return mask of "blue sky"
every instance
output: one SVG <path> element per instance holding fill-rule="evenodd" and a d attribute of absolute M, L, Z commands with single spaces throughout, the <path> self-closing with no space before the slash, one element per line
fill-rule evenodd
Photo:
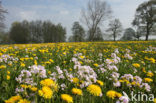
<path fill-rule="evenodd" d="M 68 36 L 71 35 L 71 28 L 74 21 L 79 21 L 81 16 L 81 9 L 87 5 L 88 0 L 2 0 L 2 4 L 4 8 L 8 10 L 8 15 L 7 13 L 5 23 L 8 29 L 13 21 L 21 21 L 25 19 L 29 21 L 34 20 L 51 20 L 54 24 L 60 23 L 64 26 L 66 27 Z M 111 7 L 113 12 L 112 14 L 114 19 L 115 18 L 119 18 L 123 25 L 123 28 L 126 28 L 131 26 L 131 23 L 134 17 L 135 11 L 138 5 L 147 0 L 106 0 Z M 107 25 L 104 25 L 100 28 L 104 31 L 107 27 Z M 108 23 L 103 23 L 106 24 Z M 85 27 L 83 24 L 82 25 Z M 102 1 L 104 0 L 100 0 Z"/>

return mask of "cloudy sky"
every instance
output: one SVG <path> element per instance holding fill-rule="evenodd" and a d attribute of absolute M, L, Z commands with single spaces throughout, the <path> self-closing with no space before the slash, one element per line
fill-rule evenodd
<path fill-rule="evenodd" d="M 24 19 L 29 21 L 34 20 L 51 20 L 54 24 L 60 23 L 64 26 L 66 27 L 68 36 L 71 35 L 71 28 L 74 21 L 79 21 L 81 16 L 81 9 L 85 7 L 86 7 L 88 0 L 2 0 L 2 4 L 4 8 L 8 10 L 8 14 L 6 15 L 6 19 L 5 23 L 7 27 L 7 29 L 9 28 L 12 22 L 16 21 L 20 21 L 24 20 Z M 113 14 L 112 14 L 114 18 L 119 18 L 122 23 L 124 28 L 130 27 L 133 19 L 134 18 L 135 10 L 136 9 L 138 5 L 147 0 L 106 0 L 111 7 L 113 12 Z M 105 24 L 103 28 L 107 28 Z"/>

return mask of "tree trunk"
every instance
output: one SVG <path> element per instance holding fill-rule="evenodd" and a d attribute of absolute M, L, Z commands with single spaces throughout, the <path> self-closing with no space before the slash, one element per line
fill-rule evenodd
<path fill-rule="evenodd" d="M 146 28 L 147 29 L 146 36 L 145 40 L 148 41 L 149 31 L 148 25 Z"/>
<path fill-rule="evenodd" d="M 116 41 L 116 37 L 114 33 L 113 35 L 114 39 L 114 41 Z"/>

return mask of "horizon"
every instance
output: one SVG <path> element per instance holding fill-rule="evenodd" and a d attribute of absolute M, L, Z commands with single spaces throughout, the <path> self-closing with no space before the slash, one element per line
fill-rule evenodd
<path fill-rule="evenodd" d="M 38 2 L 35 1 L 37 0 L 6 0 L 2 0 L 2 4 L 5 9 L 7 9 L 8 13 L 8 14 L 4 15 L 6 16 L 5 22 L 6 26 L 6 30 L 10 30 L 9 29 L 11 25 L 14 21 L 19 21 L 26 20 L 30 21 L 35 20 L 49 20 L 53 23 L 56 24 L 61 23 L 64 28 L 65 26 L 67 33 L 67 38 L 72 35 L 71 29 L 73 24 L 75 21 L 79 21 L 80 23 L 85 29 L 85 25 L 81 22 L 80 22 L 81 12 L 82 8 L 85 8 L 87 5 L 88 0 L 85 1 L 81 0 L 76 0 L 74 1 L 70 0 L 66 0 L 66 2 L 62 0 L 38 0 Z M 139 4 L 140 4 L 148 0 L 105 0 L 110 6 L 112 10 L 112 18 L 116 18 L 120 19 L 121 22 L 124 29 L 129 28 L 127 27 L 132 27 L 131 24 L 132 20 L 134 19 L 135 11 Z M 108 21 L 112 19 L 108 19 L 103 23 L 106 25 L 102 25 L 101 30 L 104 32 L 107 27 Z"/>

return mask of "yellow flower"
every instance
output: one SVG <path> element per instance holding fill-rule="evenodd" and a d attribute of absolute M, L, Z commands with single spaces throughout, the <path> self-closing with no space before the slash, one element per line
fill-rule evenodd
<path fill-rule="evenodd" d="M 110 90 L 106 93 L 106 96 L 112 99 L 114 99 L 116 96 L 116 91 Z"/>
<path fill-rule="evenodd" d="M 79 79 L 77 78 L 72 78 L 72 82 L 75 83 L 79 83 Z"/>
<path fill-rule="evenodd" d="M 51 99 L 53 95 L 53 92 L 49 87 L 45 86 L 43 87 L 42 88 L 42 89 L 38 91 L 38 94 L 46 99 Z"/>
<path fill-rule="evenodd" d="M 45 79 L 41 81 L 40 80 L 40 84 L 43 86 L 47 86 L 53 89 L 55 90 L 53 91 L 58 91 L 58 86 L 56 82 L 50 79 Z"/>
<path fill-rule="evenodd" d="M 25 99 L 21 99 L 18 103 L 29 103 L 31 102 Z"/>
<path fill-rule="evenodd" d="M 145 74 L 146 72 L 145 68 L 142 68 L 142 70 Z"/>
<path fill-rule="evenodd" d="M 82 90 L 81 89 L 73 88 L 72 91 L 73 94 L 82 95 L 83 95 L 82 92 Z"/>
<path fill-rule="evenodd" d="M 7 71 L 8 76 L 10 73 L 10 71 Z"/>
<path fill-rule="evenodd" d="M 102 86 L 105 84 L 101 81 L 99 80 L 98 80 L 97 79 L 97 83 Z"/>
<path fill-rule="evenodd" d="M 132 65 L 137 68 L 141 67 L 139 66 L 141 65 L 137 63 L 133 63 Z"/>
<path fill-rule="evenodd" d="M 35 92 L 36 90 L 37 92 L 37 87 L 30 87 L 31 90 Z"/>
<path fill-rule="evenodd" d="M 122 94 L 117 92 L 116 91 L 116 95 L 119 99 L 122 95 Z"/>
<path fill-rule="evenodd" d="M 21 63 L 21 67 L 25 67 L 25 64 L 23 63 Z"/>
<path fill-rule="evenodd" d="M 1 65 L 0 68 L 1 69 L 5 69 L 7 67 L 5 65 Z"/>
<path fill-rule="evenodd" d="M 10 76 L 8 74 L 7 76 L 7 80 L 10 80 Z"/>
<path fill-rule="evenodd" d="M 91 84 L 93 85 L 90 85 L 87 87 L 87 91 L 91 94 L 95 96 L 102 96 L 102 92 L 101 88 L 97 85 Z"/>
<path fill-rule="evenodd" d="M 156 103 L 156 98 L 154 98 L 154 103 Z"/>
<path fill-rule="evenodd" d="M 68 103 L 73 103 L 73 99 L 70 95 L 66 94 L 61 94 L 61 99 L 67 102 Z"/>
<path fill-rule="evenodd" d="M 151 72 L 147 72 L 147 76 L 152 77 L 155 75 Z"/>
<path fill-rule="evenodd" d="M 149 59 L 152 63 L 156 63 L 156 60 L 153 58 L 149 58 Z"/>
<path fill-rule="evenodd" d="M 19 85 L 23 88 L 26 88 L 24 89 L 28 88 L 28 85 L 23 84 Z"/>
<path fill-rule="evenodd" d="M 152 82 L 154 81 L 150 78 L 144 78 L 144 81 L 147 82 Z"/>
<path fill-rule="evenodd" d="M 82 59 L 86 58 L 84 56 L 80 56 L 81 60 Z"/>
<path fill-rule="evenodd" d="M 22 98 L 20 97 L 22 96 L 13 96 L 7 100 L 5 100 L 5 103 L 14 103 Z"/>
<path fill-rule="evenodd" d="M 98 64 L 96 63 L 92 65 L 96 66 L 94 67 L 98 67 Z"/>

